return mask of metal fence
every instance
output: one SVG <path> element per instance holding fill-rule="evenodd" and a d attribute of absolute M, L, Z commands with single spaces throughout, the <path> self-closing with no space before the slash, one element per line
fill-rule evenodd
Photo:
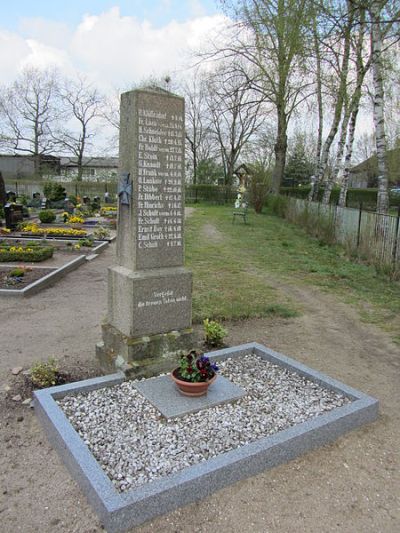
<path fill-rule="evenodd" d="M 350 253 L 355 252 L 375 264 L 392 266 L 396 270 L 400 268 L 400 208 L 397 215 L 386 215 L 363 210 L 361 204 L 359 209 L 327 205 L 316 202 L 310 202 L 288 196 L 287 200 L 286 217 L 292 221 L 305 226 L 317 236 L 324 237 L 344 245 Z"/>

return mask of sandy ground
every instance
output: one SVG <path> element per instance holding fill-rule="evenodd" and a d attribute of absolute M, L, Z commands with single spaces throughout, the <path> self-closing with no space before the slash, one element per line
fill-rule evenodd
<path fill-rule="evenodd" d="M 302 316 L 291 320 L 264 319 L 228 324 L 230 345 L 256 340 L 380 399 L 381 404 L 379 421 L 346 435 L 333 444 L 307 454 L 291 462 L 224 489 L 201 501 L 149 522 L 134 530 L 141 533 L 164 532 L 244 533 L 252 532 L 400 532 L 400 460 L 399 453 L 400 431 L 400 351 L 382 331 L 360 322 L 355 311 L 332 297 L 310 288 L 298 288 L 267 280 L 289 296 L 301 302 Z M 94 355 L 94 345 L 101 337 L 100 324 L 105 315 L 106 295 L 106 267 L 113 263 L 114 244 L 99 257 L 69 274 L 55 286 L 24 300 L 1 298 L 0 378 L 0 531 L 6 533 L 55 532 L 93 533 L 102 531 L 101 526 L 82 493 L 49 445 L 32 409 L 11 400 L 23 378 L 11 375 L 11 368 L 19 365 L 27 368 L 35 361 L 56 355 L 65 369 L 75 368 L 81 376 L 100 374 Z M 8 393 L 3 391 L 7 384 L 12 388 Z"/>

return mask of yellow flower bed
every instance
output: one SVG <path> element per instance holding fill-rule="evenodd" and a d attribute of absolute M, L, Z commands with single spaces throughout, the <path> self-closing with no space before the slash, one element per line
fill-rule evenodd
<path fill-rule="evenodd" d="M 101 215 L 110 214 L 116 214 L 117 212 L 117 207 L 109 206 L 105 206 L 101 208 L 100 213 Z"/>
<path fill-rule="evenodd" d="M 0 253 L 16 253 L 27 252 L 31 252 L 34 250 L 33 249 L 29 247 L 15 246 L 11 246 L 7 248 L 0 247 Z"/>
<path fill-rule="evenodd" d="M 37 224 L 32 223 L 30 224 L 25 224 L 21 232 L 22 234 L 26 233 L 39 235 L 70 236 L 75 236 L 80 237 L 88 235 L 85 230 L 81 230 L 69 228 L 58 228 L 54 227 L 44 228 L 39 227 Z"/>
<path fill-rule="evenodd" d="M 84 218 L 77 216 L 69 216 L 67 222 L 68 223 L 84 223 Z"/>

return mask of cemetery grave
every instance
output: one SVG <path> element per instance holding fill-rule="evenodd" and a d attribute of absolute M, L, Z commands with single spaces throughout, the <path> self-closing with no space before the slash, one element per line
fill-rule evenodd
<path fill-rule="evenodd" d="M 192 275 L 183 265 L 183 203 L 184 155 L 183 100 L 165 91 L 137 90 L 122 95 L 120 152 L 121 172 L 120 177 L 116 265 L 109 268 L 107 318 L 102 327 L 103 339 L 95 348 L 102 366 L 123 372 L 35 392 L 36 409 L 50 440 L 78 482 L 109 532 L 124 531 L 153 517 L 202 498 L 229 484 L 290 460 L 307 451 L 333 441 L 346 432 L 376 419 L 378 412 L 377 400 L 254 342 L 207 354 L 221 365 L 222 376 L 213 383 L 207 397 L 182 399 L 167 375 L 140 380 L 142 376 L 156 376 L 160 371 L 171 370 L 177 355 L 187 352 L 194 341 L 191 320 Z"/>
<path fill-rule="evenodd" d="M 86 236 L 74 239 L 48 238 L 36 238 L 32 235 L 28 238 L 7 236 L 0 239 L 0 296 L 25 296 L 33 294 L 53 283 L 88 260 L 94 259 L 108 245 L 108 241 L 97 240 Z"/>

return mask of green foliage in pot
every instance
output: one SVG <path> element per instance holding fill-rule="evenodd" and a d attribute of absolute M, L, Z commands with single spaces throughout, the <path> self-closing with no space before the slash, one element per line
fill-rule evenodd
<path fill-rule="evenodd" d="M 39 218 L 42 223 L 50 223 L 54 222 L 56 218 L 56 214 L 50 209 L 45 209 L 39 212 Z"/>
<path fill-rule="evenodd" d="M 227 330 L 220 324 L 216 321 L 205 319 L 203 322 L 205 337 L 205 341 L 208 346 L 217 347 L 223 345 L 223 340 L 227 334 Z"/>

